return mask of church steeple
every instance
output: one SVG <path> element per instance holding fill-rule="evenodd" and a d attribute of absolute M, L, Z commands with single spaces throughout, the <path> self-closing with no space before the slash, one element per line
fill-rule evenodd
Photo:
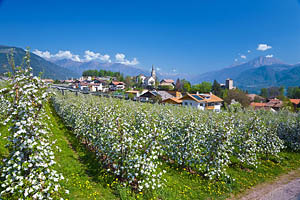
<path fill-rule="evenodd" d="M 154 66 L 152 64 L 152 68 L 151 75 L 155 80 L 156 78 L 156 74 Z"/>

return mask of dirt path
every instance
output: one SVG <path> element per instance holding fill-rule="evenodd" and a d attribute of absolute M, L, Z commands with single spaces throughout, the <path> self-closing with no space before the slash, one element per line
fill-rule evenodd
<path fill-rule="evenodd" d="M 297 170 L 292 171 L 287 174 L 281 176 L 271 182 L 261 184 L 257 186 L 234 198 L 232 199 L 249 200 L 300 200 L 300 168 Z"/>

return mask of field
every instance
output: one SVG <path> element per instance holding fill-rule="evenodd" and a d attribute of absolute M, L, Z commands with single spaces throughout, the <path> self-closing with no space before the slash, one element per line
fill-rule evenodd
<path fill-rule="evenodd" d="M 76 96 L 68 92 L 63 96 L 58 92 L 49 94 L 46 86 L 28 73 L 21 72 L 1 92 L 0 106 L 3 111 L 0 116 L 2 124 L 0 128 L 1 134 L 0 144 L 1 170 L 1 199 L 27 198 L 32 199 L 58 199 L 62 198 L 67 199 L 224 199 L 247 189 L 259 183 L 270 180 L 277 176 L 300 166 L 299 141 L 300 127 L 299 115 L 285 111 L 274 113 L 263 111 L 244 110 L 237 106 L 233 106 L 227 111 L 221 113 L 205 112 L 189 108 L 184 108 L 165 105 L 138 103 L 130 101 L 84 95 Z M 37 174 L 33 178 L 30 174 Z"/>

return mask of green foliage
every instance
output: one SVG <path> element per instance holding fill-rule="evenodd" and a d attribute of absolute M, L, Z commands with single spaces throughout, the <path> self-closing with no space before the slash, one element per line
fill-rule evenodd
<path fill-rule="evenodd" d="M 287 91 L 287 96 L 292 99 L 300 99 L 300 88 L 298 87 L 289 87 Z"/>
<path fill-rule="evenodd" d="M 264 97 L 265 98 L 276 98 L 274 97 L 281 99 L 279 100 L 283 100 L 284 98 L 284 88 L 282 85 L 281 87 L 277 87 L 263 88 L 261 89 L 260 96 Z"/>
<path fill-rule="evenodd" d="M 53 83 L 56 84 L 60 84 L 61 82 L 60 81 L 56 79 L 56 81 L 55 79 Z"/>
<path fill-rule="evenodd" d="M 127 76 L 126 76 L 124 81 L 126 85 L 127 88 L 130 88 L 136 85 L 136 83 L 133 77 Z"/>
<path fill-rule="evenodd" d="M 129 99 L 133 100 L 135 96 L 135 95 L 131 93 L 129 93 L 128 96 Z"/>
<path fill-rule="evenodd" d="M 179 77 L 176 81 L 175 86 L 175 90 L 178 91 L 182 91 L 182 85 L 180 80 Z"/>
<path fill-rule="evenodd" d="M 245 107 L 249 106 L 250 102 L 250 99 L 245 95 L 247 94 L 242 91 L 238 89 L 233 89 L 235 90 L 228 90 L 226 97 L 225 96 L 224 101 L 228 104 L 230 104 L 232 100 L 234 100 L 238 102 L 244 107 Z"/>
<path fill-rule="evenodd" d="M 165 85 L 160 85 L 159 88 L 161 90 L 170 91 L 174 89 L 174 87 L 173 86 Z"/>
<path fill-rule="evenodd" d="M 223 96 L 222 95 L 222 90 L 220 85 L 215 79 L 212 86 L 212 93 L 219 97 Z"/>
<path fill-rule="evenodd" d="M 196 92 L 203 93 L 207 93 L 211 92 L 212 88 L 212 84 L 209 82 L 205 82 L 205 81 L 200 84 L 193 85 L 191 88 L 191 92 L 196 93 Z"/>
<path fill-rule="evenodd" d="M 184 92 L 190 92 L 191 90 L 191 83 L 188 81 L 184 79 L 183 79 L 180 81 L 182 86 L 181 91 Z"/>
<path fill-rule="evenodd" d="M 262 88 L 260 93 L 260 97 L 261 96 L 265 98 L 268 98 L 268 92 L 267 88 Z"/>
<path fill-rule="evenodd" d="M 116 77 L 118 81 L 124 81 L 124 77 L 122 73 L 118 72 L 113 72 L 108 70 L 104 70 L 100 69 L 102 70 L 97 71 L 99 70 L 87 70 L 82 73 L 82 76 L 100 77 L 105 77 L 107 76 L 112 77 Z"/>

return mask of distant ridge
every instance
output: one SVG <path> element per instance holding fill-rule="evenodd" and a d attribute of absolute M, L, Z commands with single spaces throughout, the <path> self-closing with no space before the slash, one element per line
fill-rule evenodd
<path fill-rule="evenodd" d="M 276 58 L 270 57 L 260 56 L 248 62 L 214 71 L 202 74 L 195 77 L 192 80 L 193 83 L 199 83 L 203 81 L 212 81 L 216 80 L 221 83 L 224 83 L 227 78 L 231 78 L 234 80 L 234 84 L 240 88 L 246 90 L 250 92 L 254 92 L 258 93 L 262 87 L 283 86 L 287 87 L 292 86 L 300 86 L 300 64 L 292 65 L 283 63 L 283 62 Z"/>
<path fill-rule="evenodd" d="M 140 74 L 145 74 L 143 75 L 149 76 L 150 74 L 150 65 L 148 70 L 138 67 L 130 65 L 126 65 L 119 63 L 102 63 L 98 61 L 80 62 L 75 61 L 68 59 L 63 59 L 61 60 L 51 61 L 58 65 L 62 67 L 73 71 L 79 76 L 81 76 L 83 71 L 91 69 L 100 70 L 100 69 L 113 71 L 114 72 L 118 72 L 122 73 L 126 76 L 136 76 Z M 157 75 L 160 79 L 164 78 L 168 78 L 176 80 L 178 78 L 189 78 L 189 75 L 185 74 L 175 73 L 165 73 L 158 71 L 157 70 Z"/>
<path fill-rule="evenodd" d="M 42 58 L 32 53 L 30 54 L 31 66 L 33 70 L 33 74 L 37 76 L 42 72 L 43 73 L 42 78 L 61 79 L 65 79 L 73 77 L 77 77 L 77 74 L 67 69 L 61 67 Z M 7 55 L 10 54 L 11 49 L 14 49 L 14 55 L 15 65 L 20 66 L 26 53 L 24 49 L 21 48 L 8 46 L 0 45 L 0 74 L 2 74 L 6 72 L 11 71 L 11 68 L 8 63 Z"/>

